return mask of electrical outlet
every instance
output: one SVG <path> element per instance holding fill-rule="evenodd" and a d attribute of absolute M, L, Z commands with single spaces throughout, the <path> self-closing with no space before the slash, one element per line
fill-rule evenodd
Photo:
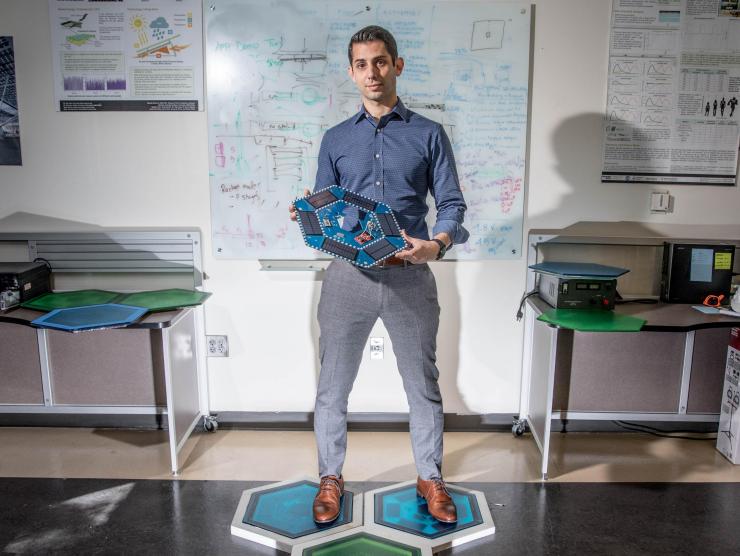
<path fill-rule="evenodd" d="M 669 192 L 653 191 L 651 195 L 650 211 L 653 213 L 669 213 L 673 212 L 673 198 Z"/>
<path fill-rule="evenodd" d="M 212 357 L 228 357 L 229 353 L 228 342 L 228 337 L 225 335 L 207 335 L 207 356 Z"/>
<path fill-rule="evenodd" d="M 381 337 L 374 337 L 370 339 L 370 359 L 375 360 L 383 359 L 384 355 L 384 339 Z"/>

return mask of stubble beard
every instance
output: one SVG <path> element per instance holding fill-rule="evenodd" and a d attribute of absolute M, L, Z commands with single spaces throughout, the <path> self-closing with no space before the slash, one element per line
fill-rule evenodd
<path fill-rule="evenodd" d="M 366 87 L 363 90 L 363 95 L 366 99 L 377 102 L 381 102 L 386 99 L 390 96 L 392 96 L 392 92 L 389 89 L 389 84 L 384 82 L 380 84 L 381 88 L 377 90 L 372 90 Z"/>
<path fill-rule="evenodd" d="M 383 99 L 385 95 L 383 91 L 372 91 L 366 90 L 364 96 L 369 100 L 375 101 L 379 101 Z"/>

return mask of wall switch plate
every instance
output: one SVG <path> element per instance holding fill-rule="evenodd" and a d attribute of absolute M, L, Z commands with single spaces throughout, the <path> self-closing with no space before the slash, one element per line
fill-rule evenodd
<path fill-rule="evenodd" d="M 655 191 L 651 193 L 650 211 L 653 213 L 668 213 L 673 212 L 673 198 L 669 192 L 659 192 Z"/>
<path fill-rule="evenodd" d="M 207 335 L 207 357 L 228 357 L 229 353 L 228 342 L 228 337 L 225 335 Z"/>
<path fill-rule="evenodd" d="M 383 359 L 384 355 L 384 339 L 381 337 L 374 337 L 370 339 L 370 356 L 371 360 L 376 360 Z"/>

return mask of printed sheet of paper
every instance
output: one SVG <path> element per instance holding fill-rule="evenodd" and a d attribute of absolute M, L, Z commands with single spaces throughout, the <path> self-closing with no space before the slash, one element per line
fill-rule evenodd
<path fill-rule="evenodd" d="M 740 7 L 737 1 L 673 0 L 614 0 L 611 27 L 608 85 L 604 130 L 605 136 L 601 182 L 674 183 L 681 184 L 736 185 L 740 112 L 737 108 L 740 97 Z"/>

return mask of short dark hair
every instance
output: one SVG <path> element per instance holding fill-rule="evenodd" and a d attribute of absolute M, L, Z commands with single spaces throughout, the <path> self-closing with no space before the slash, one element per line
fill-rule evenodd
<path fill-rule="evenodd" d="M 352 48 L 355 43 L 361 43 L 379 40 L 383 42 L 394 64 L 398 56 L 398 51 L 396 41 L 392 34 L 387 30 L 380 26 L 372 25 L 365 27 L 358 31 L 351 37 L 348 48 L 348 56 L 350 65 L 352 65 L 353 59 L 353 55 Z"/>

